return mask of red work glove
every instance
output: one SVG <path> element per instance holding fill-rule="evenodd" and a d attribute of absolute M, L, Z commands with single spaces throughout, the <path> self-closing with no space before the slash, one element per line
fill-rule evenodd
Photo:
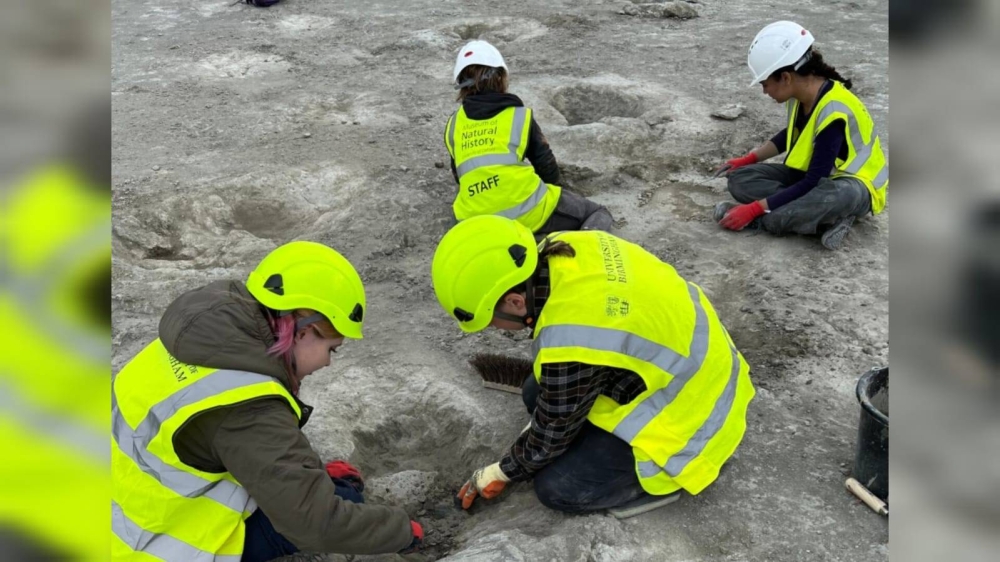
<path fill-rule="evenodd" d="M 753 202 L 735 207 L 728 212 L 719 223 L 725 228 L 738 231 L 742 229 L 755 219 L 765 214 L 765 210 L 758 200 Z"/>
<path fill-rule="evenodd" d="M 325 468 L 328 475 L 332 478 L 344 480 L 351 484 L 361 494 L 364 489 L 364 480 L 359 470 L 348 462 L 340 460 L 336 460 L 326 463 Z"/>
<path fill-rule="evenodd" d="M 757 156 L 753 151 L 744 156 L 731 159 L 717 169 L 713 177 L 718 177 L 722 175 L 726 175 L 739 168 L 759 162 Z"/>
<path fill-rule="evenodd" d="M 411 520 L 411 530 L 413 535 L 413 539 L 409 546 L 399 552 L 399 554 L 410 554 L 416 552 L 421 548 L 424 538 L 424 532 L 421 525 L 418 522 Z"/>

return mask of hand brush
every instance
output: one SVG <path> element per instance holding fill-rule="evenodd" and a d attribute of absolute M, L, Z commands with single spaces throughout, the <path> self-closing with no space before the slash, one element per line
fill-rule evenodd
<path fill-rule="evenodd" d="M 484 387 L 513 393 L 521 395 L 521 387 L 527 377 L 533 374 L 533 360 L 499 354 L 483 353 L 477 353 L 468 362 L 482 378 Z"/>

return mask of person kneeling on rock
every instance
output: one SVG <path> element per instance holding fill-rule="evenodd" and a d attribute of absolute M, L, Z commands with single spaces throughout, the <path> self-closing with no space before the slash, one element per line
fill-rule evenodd
<path fill-rule="evenodd" d="M 517 220 L 539 235 L 565 230 L 609 230 L 613 221 L 611 213 L 604 207 L 560 187 L 560 172 L 554 156 L 531 110 L 515 95 L 507 93 L 508 69 L 500 52 L 486 41 L 477 40 L 468 43 L 458 53 L 453 75 L 461 106 L 448 121 L 445 131 L 445 144 L 451 157 L 451 168 L 459 187 L 453 206 L 455 217 L 460 221 L 479 215 L 497 215 Z"/>
<path fill-rule="evenodd" d="M 423 539 L 422 527 L 399 508 L 364 504 L 362 474 L 343 460 L 324 465 L 301 430 L 313 409 L 296 398 L 302 378 L 330 364 L 330 357 L 347 338 L 361 339 L 365 304 L 364 286 L 354 267 L 336 251 L 319 243 L 299 241 L 280 246 L 264 258 L 246 281 L 217 281 L 181 295 L 168 307 L 159 324 L 159 337 L 128 362 L 112 380 L 112 560 L 131 560 L 140 557 L 170 561 L 213 560 L 266 561 L 300 551 L 370 554 L 416 551 Z"/>
<path fill-rule="evenodd" d="M 840 248 L 856 217 L 881 213 L 885 205 L 888 180 L 888 167 L 872 120 L 863 103 L 851 92 L 852 82 L 842 77 L 813 47 L 813 36 L 799 24 L 779 20 L 759 32 L 749 48 L 748 62 L 753 78 L 752 86 L 759 83 L 767 95 L 787 107 L 787 127 L 761 146 L 742 157 L 730 159 L 717 169 L 717 174 L 728 173 L 728 189 L 739 204 L 724 202 L 715 205 L 714 219 L 727 229 L 740 230 L 758 221 L 761 228 L 774 234 L 814 234 L 822 229 L 821 244 L 831 250 Z M 787 154 L 783 164 L 759 163 L 783 152 Z"/>
<path fill-rule="evenodd" d="M 477 497 L 496 498 L 509 482 L 533 479 L 539 501 L 553 509 L 572 513 L 608 509 L 619 518 L 634 515 L 676 500 L 682 489 L 696 495 L 713 482 L 744 436 L 747 405 L 754 395 L 748 367 L 700 287 L 681 278 L 675 269 L 637 245 L 598 230 L 549 234 L 536 248 L 532 232 L 518 222 L 495 216 L 480 216 L 459 223 L 442 238 L 433 256 L 432 279 L 438 301 L 464 332 L 478 332 L 489 326 L 505 330 L 533 329 L 534 373 L 524 383 L 522 396 L 532 421 L 499 462 L 477 470 L 458 494 L 463 508 L 468 509 Z"/>

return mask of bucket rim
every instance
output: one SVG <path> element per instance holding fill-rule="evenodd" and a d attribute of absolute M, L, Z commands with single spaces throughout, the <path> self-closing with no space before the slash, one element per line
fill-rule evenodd
<path fill-rule="evenodd" d="M 889 417 L 874 406 L 871 402 L 867 391 L 875 382 L 876 377 L 884 377 L 885 382 L 883 385 L 888 383 L 888 367 L 875 367 L 870 370 L 860 377 L 856 387 L 856 392 L 857 398 L 862 408 L 875 418 L 880 423 L 888 427 L 889 423 Z"/>

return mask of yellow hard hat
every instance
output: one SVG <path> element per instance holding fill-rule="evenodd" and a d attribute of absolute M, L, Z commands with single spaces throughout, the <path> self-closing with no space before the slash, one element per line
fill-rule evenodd
<path fill-rule="evenodd" d="M 278 311 L 290 311 L 302 308 L 315 310 L 327 318 L 338 332 L 348 338 L 361 339 L 365 304 L 364 286 L 357 272 L 350 262 L 335 250 L 322 244 L 308 241 L 295 241 L 280 246 L 267 255 L 250 274 L 246 283 L 249 291 L 261 304 Z"/>
<path fill-rule="evenodd" d="M 496 303 L 507 291 L 528 279 L 534 272 L 538 262 L 538 252 L 532 232 L 519 222 L 495 215 L 481 215 L 464 220 L 451 229 L 438 244 L 432 263 L 432 281 L 436 295 L 442 307 L 458 321 L 461 329 L 469 333 L 482 331 L 492 320 Z"/>

